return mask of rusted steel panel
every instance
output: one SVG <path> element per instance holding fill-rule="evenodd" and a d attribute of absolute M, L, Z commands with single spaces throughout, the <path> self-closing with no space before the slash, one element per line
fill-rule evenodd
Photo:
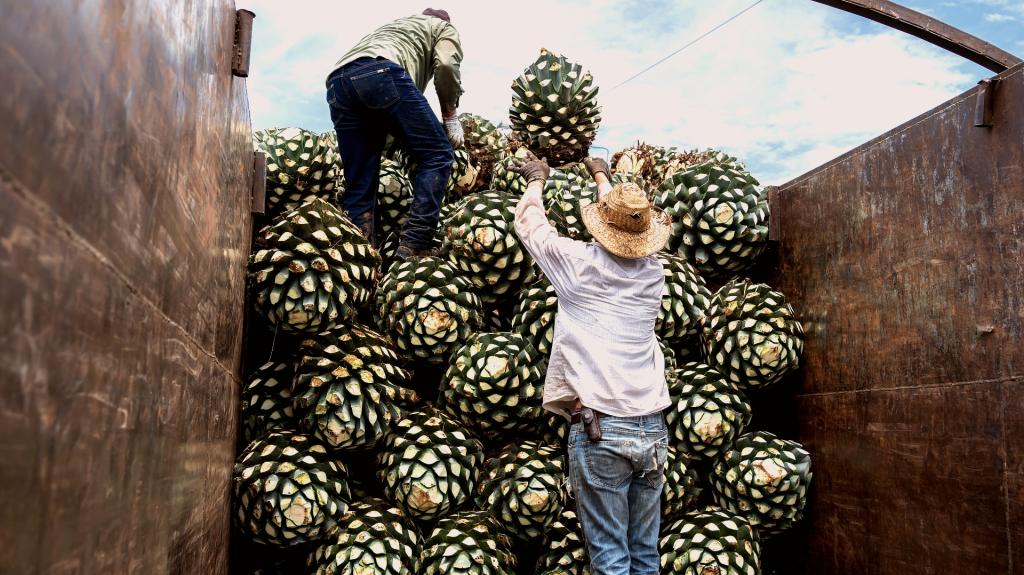
<path fill-rule="evenodd" d="M 950 51 L 995 72 L 1001 72 L 1020 63 L 1021 59 L 983 40 L 929 16 L 887 0 L 814 0 L 817 2 L 867 18 L 915 36 L 935 45 Z"/>
<path fill-rule="evenodd" d="M 1007 459 L 1006 467 L 1007 517 L 1009 528 L 1008 544 L 1010 551 L 1014 575 L 1024 574 L 1024 378 L 1018 378 L 1003 384 L 1003 413 L 1005 418 L 1004 449 Z"/>
<path fill-rule="evenodd" d="M 1003 408 L 1005 412 L 1006 424 L 1006 431 L 1004 437 L 1007 456 L 1006 472 L 1024 476 L 1024 376 L 1007 382 L 1003 385 Z"/>
<path fill-rule="evenodd" d="M 783 226 L 775 277 L 801 306 L 809 332 L 804 392 L 878 388 L 1000 378 L 1020 373 L 1024 362 L 1022 298 L 1024 291 L 1024 227 L 1020 215 L 1024 199 L 1024 75 L 1018 67 L 1001 82 L 996 102 L 996 125 L 991 128 L 973 127 L 974 95 L 967 94 L 823 168 L 783 186 L 779 206 Z"/>
<path fill-rule="evenodd" d="M 5 80 L 0 95 L 0 146 L 0 321 L 5 336 L 0 351 L 0 527 L 0 573 L 148 573 L 215 574 L 227 572 L 231 466 L 234 459 L 246 256 L 249 250 L 252 147 L 244 80 L 232 77 L 230 65 L 235 13 L 231 0 L 153 1 L 57 1 L 0 3 L 0 76 Z"/>
<path fill-rule="evenodd" d="M 248 187 L 239 181 L 252 171 L 244 81 L 231 76 L 235 12 L 232 0 L 154 1 L 55 0 L 44 2 L 0 2 L 0 78 L 5 79 L 0 101 L 5 126 L 0 132 L 4 168 L 97 249 L 149 299 L 228 364 L 234 362 L 241 332 L 228 335 L 219 314 L 241 302 L 245 250 L 234 241 L 244 235 L 249 222 Z"/>
<path fill-rule="evenodd" d="M 897 574 L 976 572 L 1005 573 L 1022 570 L 1021 481 L 1024 458 L 1024 240 L 1024 68 L 1018 66 L 1001 75 L 990 128 L 974 127 L 976 89 L 781 187 L 777 208 L 783 223 L 771 282 L 782 290 L 804 317 L 807 337 L 804 367 L 796 376 L 798 435 L 814 456 L 815 482 L 809 519 L 788 552 L 807 555 L 797 572 Z"/>
<path fill-rule="evenodd" d="M 235 444 L 237 381 L 208 351 L 200 348 L 90 252 L 90 247 L 68 239 L 43 208 L 0 186 L 0 277 L 4 278 L 0 323 L 12 332 L 0 349 L 0 437 L 0 478 L 5 504 L 0 507 L 0 573 L 224 573 L 229 522 L 229 479 Z"/>
<path fill-rule="evenodd" d="M 806 573 L 946 574 L 962 571 L 969 566 L 977 573 L 1008 573 L 1006 507 L 1001 470 L 1003 462 L 1002 444 L 1001 383 L 995 382 L 975 385 L 934 386 L 886 391 L 800 396 L 801 440 L 813 454 L 814 484 L 810 499 L 811 516 L 804 532 L 806 542 L 798 542 L 792 552 L 805 554 Z"/>
<path fill-rule="evenodd" d="M 1008 572 L 1012 575 L 1024 574 L 1024 475 L 1017 473 L 1007 475 L 1007 494 L 1009 502 L 1007 518 L 1010 529 L 1008 541 L 1012 569 Z"/>

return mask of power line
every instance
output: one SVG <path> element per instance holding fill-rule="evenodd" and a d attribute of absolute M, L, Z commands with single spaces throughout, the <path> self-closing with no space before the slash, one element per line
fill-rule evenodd
<path fill-rule="evenodd" d="M 729 23 L 761 3 L 764 0 L 757 0 L 747 7 L 686 44 L 657 61 L 613 87 L 613 90 L 629 82 L 698 42 Z"/>

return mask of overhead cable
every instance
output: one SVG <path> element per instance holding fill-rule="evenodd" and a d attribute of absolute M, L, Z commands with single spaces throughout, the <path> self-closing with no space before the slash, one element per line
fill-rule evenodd
<path fill-rule="evenodd" d="M 629 82 L 669 59 L 703 39 L 726 25 L 753 8 L 765 0 L 757 0 L 752 4 L 745 8 L 701 35 L 635 74 L 611 88 L 613 90 Z"/>

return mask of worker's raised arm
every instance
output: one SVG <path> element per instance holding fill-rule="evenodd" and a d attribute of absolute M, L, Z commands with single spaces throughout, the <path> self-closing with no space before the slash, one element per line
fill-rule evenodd
<path fill-rule="evenodd" d="M 594 200 L 599 201 L 607 193 L 612 189 L 610 169 L 606 161 L 600 158 L 592 157 L 588 157 L 582 161 L 597 185 L 597 196 Z"/>
<path fill-rule="evenodd" d="M 433 68 L 435 86 L 441 108 L 442 114 L 446 118 L 452 116 L 456 113 L 461 95 L 464 93 L 461 82 L 460 66 L 463 56 L 460 38 L 456 29 L 450 24 L 443 24 L 434 47 Z"/>
<path fill-rule="evenodd" d="M 560 236 L 555 228 L 547 219 L 542 196 L 544 185 L 549 174 L 549 168 L 545 161 L 533 159 L 520 168 L 520 173 L 528 182 L 526 191 L 518 201 L 515 214 L 515 228 L 517 235 L 538 266 L 559 294 L 571 289 L 577 280 L 579 266 L 585 247 L 584 243 Z"/>

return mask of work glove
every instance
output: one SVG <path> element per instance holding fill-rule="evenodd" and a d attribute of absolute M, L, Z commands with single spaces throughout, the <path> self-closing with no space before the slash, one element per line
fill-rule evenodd
<path fill-rule="evenodd" d="M 450 142 L 454 148 L 460 148 L 464 146 L 465 137 L 463 128 L 457 114 L 453 114 L 445 118 L 444 119 L 444 127 Z"/>
<path fill-rule="evenodd" d="M 602 173 L 607 177 L 609 182 L 611 182 L 611 175 L 609 165 L 604 159 L 596 157 L 588 157 L 583 160 L 583 163 L 592 177 L 596 179 L 597 174 Z"/>
<path fill-rule="evenodd" d="M 519 175 L 526 179 L 528 185 L 534 181 L 540 181 L 545 183 L 550 174 L 550 168 L 546 160 L 541 160 L 534 157 L 518 166 L 516 170 Z"/>

